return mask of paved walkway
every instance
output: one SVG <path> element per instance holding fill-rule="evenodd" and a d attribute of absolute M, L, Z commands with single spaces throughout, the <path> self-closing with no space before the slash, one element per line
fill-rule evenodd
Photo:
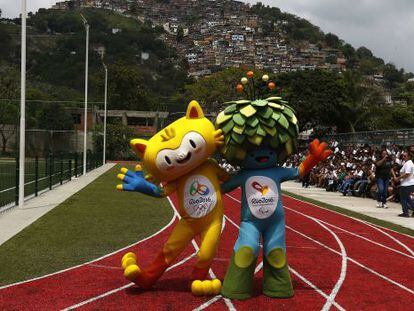
<path fill-rule="evenodd" d="M 414 230 L 414 218 L 404 218 L 396 216 L 402 212 L 400 204 L 394 203 L 388 203 L 388 209 L 376 208 L 376 201 L 369 198 L 361 198 L 350 196 L 344 196 L 340 193 L 336 192 L 328 192 L 324 189 L 315 187 L 303 188 L 301 187 L 301 183 L 290 181 L 282 184 L 282 189 L 290 192 L 296 194 L 322 202 L 336 206 L 375 218 L 390 222 L 410 229 Z"/>
<path fill-rule="evenodd" d="M 0 245 L 2 244 L 28 226 L 71 196 L 79 191 L 96 179 L 115 165 L 114 163 L 109 163 L 90 172 L 88 172 L 86 176 L 81 176 L 50 191 L 45 192 L 39 196 L 25 202 L 25 204 L 23 208 L 16 207 L 10 210 L 0 214 Z"/>

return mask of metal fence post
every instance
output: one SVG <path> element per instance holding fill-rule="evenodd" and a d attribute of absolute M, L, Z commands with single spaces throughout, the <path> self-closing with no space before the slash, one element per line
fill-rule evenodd
<path fill-rule="evenodd" d="M 60 162 L 60 185 L 64 184 L 63 183 L 63 161 L 61 157 Z"/>
<path fill-rule="evenodd" d="M 72 160 L 70 159 L 69 158 L 68 162 L 69 178 L 69 182 L 72 178 Z"/>
<path fill-rule="evenodd" d="M 53 169 L 53 154 L 50 155 L 49 164 L 49 189 L 52 190 L 52 185 L 53 171 L 54 167 Z"/>
<path fill-rule="evenodd" d="M 84 170 L 84 161 L 82 161 L 81 164 L 81 172 L 85 171 Z M 80 158 L 83 159 L 83 153 L 82 151 L 81 156 Z"/>
<path fill-rule="evenodd" d="M 15 175 L 15 202 L 17 206 L 19 203 L 19 177 L 18 179 L 19 173 L 19 159 L 18 154 L 15 160 L 16 164 Z"/>
<path fill-rule="evenodd" d="M 74 154 L 74 175 L 75 179 L 77 177 L 78 161 L 77 162 L 78 156 L 76 151 Z"/>
<path fill-rule="evenodd" d="M 38 157 L 36 154 L 35 161 L 35 196 L 38 196 L 38 192 L 39 188 L 38 190 L 39 173 L 39 168 Z"/>

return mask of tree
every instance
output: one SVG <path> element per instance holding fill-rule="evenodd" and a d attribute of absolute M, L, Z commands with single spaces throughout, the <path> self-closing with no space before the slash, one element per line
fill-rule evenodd
<path fill-rule="evenodd" d="M 332 48 L 337 49 L 341 47 L 341 42 L 339 38 L 335 35 L 331 33 L 329 33 L 325 35 L 325 42 L 328 46 Z"/>
<path fill-rule="evenodd" d="M 74 121 L 70 113 L 66 110 L 64 108 L 61 104 L 46 104 L 41 110 L 38 117 L 38 127 L 42 129 L 51 130 L 74 130 Z"/>
<path fill-rule="evenodd" d="M 362 59 L 371 58 L 373 57 L 373 53 L 367 48 L 365 47 L 362 47 L 358 48 L 356 52 L 359 58 Z"/>
<path fill-rule="evenodd" d="M 107 158 L 113 160 L 120 160 L 124 159 L 129 158 L 130 151 L 130 147 L 129 142 L 134 136 L 134 130 L 125 125 L 118 121 L 116 123 L 107 123 L 107 139 L 106 143 L 107 153 Z M 95 150 L 103 150 L 103 125 L 99 125 L 95 127 L 94 134 L 94 144 Z"/>
<path fill-rule="evenodd" d="M 176 39 L 177 42 L 182 42 L 182 41 L 184 37 L 184 31 L 182 27 L 180 25 L 177 30 L 177 34 Z"/>
<path fill-rule="evenodd" d="M 0 76 L 0 99 L 10 99 L 10 101 L 0 101 L 0 132 L 2 147 L 2 153 L 6 152 L 7 142 L 17 133 L 11 128 L 18 123 L 18 108 L 17 103 L 12 100 L 19 97 L 19 75 L 17 70 L 10 68 L 5 68 L 4 72 Z"/>
<path fill-rule="evenodd" d="M 402 70 L 398 70 L 395 66 L 394 64 L 389 63 L 384 66 L 383 73 L 384 78 L 386 82 L 386 86 L 389 88 L 394 88 L 400 83 L 404 82 L 404 72 L 402 68 Z"/>
<path fill-rule="evenodd" d="M 1 150 L 4 155 L 6 152 L 7 146 L 10 139 L 17 134 L 13 125 L 17 125 L 18 117 L 18 111 L 17 104 L 9 102 L 0 102 L 0 128 L 1 146 Z"/>
<path fill-rule="evenodd" d="M 111 79 L 108 86 L 109 102 L 114 103 L 118 109 L 131 110 L 156 110 L 157 106 L 157 98 L 153 95 L 151 95 L 144 85 L 143 79 L 143 75 L 137 67 L 133 67 L 119 63 L 118 64 L 110 67 Z"/>
<path fill-rule="evenodd" d="M 182 108 L 193 99 L 197 99 L 203 107 L 211 111 L 216 111 L 219 105 L 227 101 L 232 100 L 237 97 L 236 90 L 236 85 L 241 76 L 245 75 L 246 70 L 238 68 L 229 68 L 216 73 L 215 73 L 208 77 L 204 77 L 192 84 L 186 84 L 184 95 L 177 99 L 181 102 Z M 254 73 L 259 76 L 259 72 Z"/>

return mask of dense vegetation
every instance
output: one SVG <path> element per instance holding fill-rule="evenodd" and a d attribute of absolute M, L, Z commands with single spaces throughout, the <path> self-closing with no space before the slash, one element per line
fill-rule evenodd
<path fill-rule="evenodd" d="M 183 88 L 187 80 L 186 64 L 178 58 L 176 52 L 159 39 L 162 29 L 123 16 L 108 10 L 90 9 L 79 11 L 75 10 L 67 12 L 41 9 L 37 14 L 29 14 L 28 25 L 28 55 L 27 59 L 28 83 L 27 95 L 29 115 L 28 126 L 37 128 L 58 129 L 72 128 L 69 114 L 65 111 L 64 106 L 76 106 L 76 103 L 66 103 L 56 106 L 55 101 L 70 101 L 82 103 L 84 94 L 85 32 L 80 13 L 84 14 L 90 25 L 89 76 L 89 102 L 103 102 L 104 72 L 101 57 L 98 52 L 103 46 L 105 49 L 104 60 L 109 69 L 108 101 L 113 109 L 147 110 L 168 109 L 165 105 L 170 97 Z M 1 109 L 0 124 L 7 123 L 17 119 L 16 101 L 5 101 L 4 99 L 19 99 L 20 35 L 19 19 L 0 23 L 0 89 Z M 148 53 L 148 60 L 141 60 L 141 52 Z M 30 100 L 38 100 L 43 102 L 30 103 Z"/>
<path fill-rule="evenodd" d="M 318 125 L 336 127 L 341 132 L 401 128 L 414 127 L 414 102 L 410 101 L 407 105 L 388 106 L 383 103 L 383 97 L 382 88 L 374 84 L 369 84 L 364 77 L 356 71 L 349 71 L 341 73 L 319 70 L 306 70 L 275 75 L 271 75 L 271 79 L 275 81 L 277 86 L 276 92 L 282 95 L 296 111 L 302 128 Z M 205 106 L 217 111 L 223 102 L 237 98 L 236 85 L 241 77 L 245 74 L 246 69 L 230 68 L 202 79 L 193 84 L 187 86 L 183 96 L 187 99 L 196 98 Z M 407 89 L 411 97 L 414 93 L 414 85 L 405 83 L 400 86 Z M 255 74 L 256 78 L 260 78 L 263 72 L 257 71 Z"/>
<path fill-rule="evenodd" d="M 197 99 L 210 111 L 216 111 L 224 101 L 236 98 L 235 85 L 247 68 L 230 68 L 196 81 L 187 78 L 187 63 L 179 58 L 176 51 L 159 39 L 163 32 L 161 28 L 126 17 L 113 11 L 97 9 L 72 10 L 67 12 L 41 9 L 35 14 L 30 13 L 28 21 L 28 112 L 27 122 L 29 127 L 49 129 L 73 129 L 73 121 L 64 107 L 82 105 L 84 81 L 85 32 L 80 13 L 84 14 L 90 24 L 89 77 L 89 100 L 99 106 L 103 100 L 104 74 L 101 57 L 96 51 L 105 47 L 104 60 L 109 69 L 109 109 L 156 110 L 182 111 L 190 99 Z M 414 75 L 385 62 L 365 47 L 355 48 L 341 40 L 332 33 L 324 34 L 320 29 L 304 19 L 258 3 L 251 10 L 263 19 L 262 29 L 266 32 L 273 31 L 277 21 L 289 21 L 281 24 L 291 44 L 297 44 L 306 41 L 341 51 L 347 59 L 348 70 L 344 73 L 321 71 L 303 71 L 280 74 L 272 77 L 282 94 L 296 110 L 302 126 L 316 124 L 327 126 L 337 126 L 340 131 L 368 130 L 410 127 L 414 127 L 414 84 L 405 82 Z M 20 33 L 19 19 L 9 20 L 3 19 L 0 28 L 0 124 L 16 124 L 18 113 L 17 102 L 8 99 L 19 99 Z M 384 90 L 408 104 L 391 107 L 384 105 Z M 385 79 L 379 85 L 366 77 L 381 74 Z M 141 60 L 141 52 L 150 54 L 148 60 Z"/>

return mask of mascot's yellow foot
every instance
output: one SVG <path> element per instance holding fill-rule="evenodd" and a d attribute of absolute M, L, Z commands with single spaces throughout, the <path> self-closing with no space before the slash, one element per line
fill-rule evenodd
<path fill-rule="evenodd" d="M 134 282 L 141 273 L 141 271 L 139 267 L 135 264 L 134 264 L 127 266 L 125 270 L 124 269 L 124 274 L 125 278 L 133 282 Z"/>
<path fill-rule="evenodd" d="M 222 284 L 220 280 L 216 279 L 212 279 L 214 280 L 203 280 L 205 281 L 197 280 L 193 281 L 191 285 L 191 290 L 194 295 L 198 296 L 202 296 L 217 295 L 220 293 Z"/>
<path fill-rule="evenodd" d="M 141 272 L 141 271 L 137 264 L 137 259 L 136 255 L 132 252 L 129 252 L 123 256 L 121 263 L 124 270 L 124 277 L 131 281 L 135 281 L 138 276 Z"/>
<path fill-rule="evenodd" d="M 124 269 L 125 269 L 130 265 L 136 264 L 137 257 L 136 256 L 133 252 L 128 252 L 130 253 L 125 254 L 122 258 L 121 262 L 123 270 Z"/>

